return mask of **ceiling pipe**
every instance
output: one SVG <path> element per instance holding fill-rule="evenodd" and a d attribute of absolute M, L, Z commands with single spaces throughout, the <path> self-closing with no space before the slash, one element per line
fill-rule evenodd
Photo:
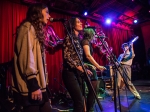
<path fill-rule="evenodd" d="M 71 15 L 78 16 L 89 19 L 95 20 L 100 22 L 104 21 L 102 19 L 96 18 L 93 17 L 88 15 L 87 17 L 86 15 L 86 17 L 82 15 L 78 12 L 74 11 L 70 11 L 64 10 L 58 8 L 50 7 L 51 10 L 52 8 L 52 10 L 61 12 L 66 13 Z"/>
<path fill-rule="evenodd" d="M 121 12 L 109 7 L 110 6 L 106 7 L 120 14 L 129 18 L 134 19 L 134 18 L 126 15 Z"/>
<path fill-rule="evenodd" d="M 75 15 L 79 15 L 79 12 L 73 11 L 69 11 L 57 8 L 51 7 L 49 8 L 56 11 L 58 11 L 63 12 L 68 14 Z"/>
<path fill-rule="evenodd" d="M 123 6 L 129 9 L 130 10 L 131 10 L 135 13 L 137 14 L 140 13 L 134 10 L 128 6 L 126 6 L 126 5 L 122 3 L 117 0 L 118 3 Z"/>
<path fill-rule="evenodd" d="M 94 13 L 106 7 L 112 10 L 113 10 L 118 13 L 128 18 L 125 19 L 121 21 L 123 22 L 124 24 L 125 22 L 122 21 L 126 20 L 130 18 L 134 20 L 134 18 L 132 18 L 136 16 L 137 15 L 132 16 L 132 17 L 126 15 L 121 12 L 109 7 L 109 5 L 114 4 L 112 3 L 117 2 L 122 5 L 121 3 L 116 0 L 110 0 L 110 1 L 104 4 L 99 6 L 100 7 L 90 13 Z M 127 24 L 129 25 L 130 24 L 126 23 Z M 125 7 L 127 7 L 126 5 Z M 136 11 L 136 13 L 137 13 L 137 12 Z"/>
<path fill-rule="evenodd" d="M 110 1 L 103 4 L 99 6 L 100 7 L 91 12 L 92 13 L 94 13 L 104 8 L 109 6 L 111 4 L 117 1 L 115 0 L 110 0 Z"/>

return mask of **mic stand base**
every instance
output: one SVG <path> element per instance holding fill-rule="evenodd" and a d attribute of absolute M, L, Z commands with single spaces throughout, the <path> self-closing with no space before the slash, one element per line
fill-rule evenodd
<path fill-rule="evenodd" d="M 119 104 L 119 108 L 120 112 L 121 112 L 121 108 L 120 97 L 120 93 L 118 83 L 118 76 L 116 68 L 113 68 L 114 73 L 113 77 L 114 81 L 114 87 L 113 85 L 114 89 L 113 87 L 114 95 L 114 102 L 115 112 L 117 112 L 117 96 L 118 98 Z"/>

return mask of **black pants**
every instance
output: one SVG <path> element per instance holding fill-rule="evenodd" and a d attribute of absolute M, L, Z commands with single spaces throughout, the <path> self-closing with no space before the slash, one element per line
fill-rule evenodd
<path fill-rule="evenodd" d="M 73 100 L 74 104 L 74 108 L 73 112 L 83 112 L 84 108 L 84 104 L 83 93 L 83 89 L 82 85 L 83 87 L 82 79 L 75 71 L 67 70 L 63 70 L 63 76 L 62 74 L 63 81 L 70 95 Z M 87 112 L 89 112 L 91 108 L 92 108 L 95 101 L 95 98 L 93 93 L 90 87 L 89 88 L 89 84 L 87 84 L 89 92 L 88 91 L 87 100 Z M 97 85 L 96 87 L 93 88 L 96 89 L 97 89 Z M 94 83 L 93 83 L 94 85 L 96 84 Z"/>
<path fill-rule="evenodd" d="M 67 70 L 63 70 L 62 78 L 65 86 L 67 89 L 74 103 L 74 107 L 73 112 L 83 112 L 84 108 L 84 102 L 82 92 L 82 87 L 81 89 L 82 84 L 82 80 L 81 78 L 76 76 L 77 75 L 76 72 L 71 71 Z"/>
<path fill-rule="evenodd" d="M 32 105 L 24 107 L 23 108 L 23 112 L 52 112 L 52 109 L 50 105 L 50 102 L 46 102 L 40 105 Z"/>
<path fill-rule="evenodd" d="M 87 112 L 93 112 L 94 111 L 94 107 L 93 109 L 95 102 L 95 97 L 91 87 L 90 86 L 88 82 L 86 82 L 88 89 L 87 100 L 86 109 L 87 107 Z M 99 84 L 99 81 L 96 80 L 94 81 L 95 80 L 91 81 L 91 83 L 93 87 L 94 91 L 95 90 L 97 96 L 98 90 L 99 85 L 98 87 Z"/>

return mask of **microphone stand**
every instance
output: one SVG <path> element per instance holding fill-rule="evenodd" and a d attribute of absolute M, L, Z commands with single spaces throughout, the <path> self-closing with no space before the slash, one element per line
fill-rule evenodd
<path fill-rule="evenodd" d="M 119 72 L 124 81 L 125 85 L 129 85 L 128 84 L 124 77 L 125 77 L 124 75 L 126 74 L 124 74 L 125 72 L 123 68 L 116 58 L 116 56 L 111 52 L 106 43 L 103 39 L 106 37 L 102 36 L 99 36 L 95 30 L 95 32 L 96 34 L 100 40 L 102 44 L 106 50 L 110 58 L 110 60 L 114 67 L 114 76 L 113 74 L 114 82 L 114 100 L 115 112 L 117 112 L 117 106 L 116 93 L 116 89 L 117 89 L 119 100 L 119 108 L 120 112 L 121 112 L 121 108 L 120 97 L 119 86 L 118 88 L 117 77 L 118 77 L 117 74 L 117 70 Z M 119 68 L 120 68 L 124 71 L 123 72 L 122 74 Z M 130 80 L 128 76 L 127 75 L 125 76 Z"/>
<path fill-rule="evenodd" d="M 70 34 L 66 25 L 65 22 L 62 22 L 64 26 L 71 41 L 77 55 L 80 61 L 82 67 L 84 71 L 86 79 L 87 79 L 87 81 L 89 84 L 91 88 L 96 100 L 99 107 L 102 112 L 103 110 L 102 105 L 100 103 L 98 99 L 95 91 L 88 76 L 87 70 L 85 68 L 82 61 L 81 62 L 81 58 L 80 55 L 79 55 L 75 45 L 73 39 L 72 35 Z M 83 91 L 83 93 L 84 93 L 84 92 Z"/>
<path fill-rule="evenodd" d="M 56 81 L 67 93 L 67 90 L 63 85 L 58 82 L 56 78 L 54 78 L 55 83 Z"/>

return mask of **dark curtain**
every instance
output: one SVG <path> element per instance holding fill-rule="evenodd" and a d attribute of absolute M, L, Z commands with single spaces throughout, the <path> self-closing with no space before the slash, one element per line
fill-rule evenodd
<path fill-rule="evenodd" d="M 150 49 L 150 22 L 145 22 L 147 23 L 143 23 L 140 27 L 139 29 L 142 30 L 140 32 L 142 33 L 144 40 L 146 52 L 147 54 L 149 47 Z"/>
<path fill-rule="evenodd" d="M 7 1 L 1 1 L 0 6 L 0 53 L 1 53 L 0 58 L 0 63 L 5 63 L 11 61 L 13 58 L 13 53 L 15 37 L 16 29 L 18 25 L 19 27 L 20 22 L 26 17 L 27 6 Z M 62 84 L 62 79 L 61 77 L 63 60 L 62 59 L 62 45 L 60 45 L 54 48 L 49 48 L 49 51 L 46 52 L 47 56 L 47 60 L 49 79 L 49 88 L 53 90 L 54 91 L 59 91 L 57 90 L 63 91 L 64 89 L 59 85 Z M 106 27 L 103 25 L 101 25 L 88 19 L 87 21 L 88 21 L 91 26 L 97 26 L 101 27 L 108 38 L 106 38 L 107 43 L 108 41 L 109 46 L 113 47 L 113 51 L 116 56 L 122 52 L 121 48 L 121 44 L 129 40 L 132 34 L 132 30 L 126 30 L 114 27 L 108 26 L 110 27 Z M 54 22 L 56 23 L 50 23 L 48 24 L 52 25 L 56 33 L 59 37 L 63 39 L 65 37 L 63 24 L 59 22 Z M 107 62 L 104 55 L 100 53 L 99 49 L 98 48 L 94 48 L 94 53 L 93 57 L 94 57 L 96 61 L 102 65 L 106 65 L 108 63 Z M 59 13 L 50 13 L 51 17 L 56 18 L 64 18 L 69 19 L 71 16 Z M 6 83 L 7 81 L 7 86 L 11 85 L 11 73 L 9 70 L 7 74 L 7 78 Z M 84 26 L 85 20 L 86 19 L 81 19 Z"/>

